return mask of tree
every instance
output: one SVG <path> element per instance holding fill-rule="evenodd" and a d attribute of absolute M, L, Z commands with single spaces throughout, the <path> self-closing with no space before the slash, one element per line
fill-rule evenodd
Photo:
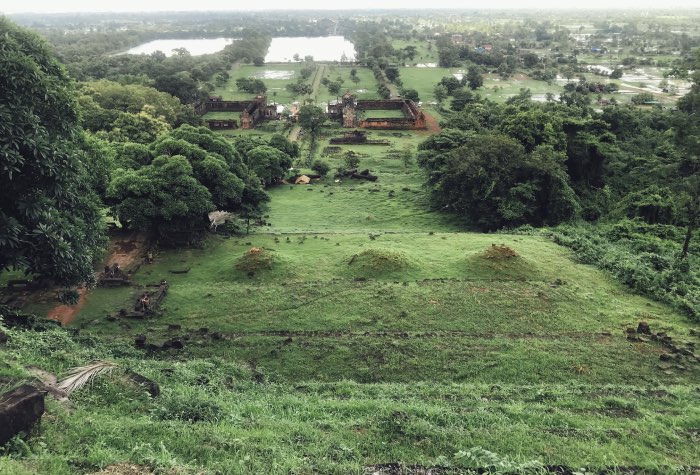
<path fill-rule="evenodd" d="M 327 118 L 326 114 L 320 107 L 311 105 L 305 105 L 300 108 L 298 114 L 298 121 L 300 126 L 314 137 L 320 134 L 321 127 L 325 122 Z"/>
<path fill-rule="evenodd" d="M 393 66 L 389 67 L 387 67 L 384 71 L 387 79 L 392 82 L 396 81 L 399 77 L 400 72 L 398 68 Z"/>
<path fill-rule="evenodd" d="M 410 45 L 403 48 L 403 53 L 405 57 L 409 59 L 409 61 L 413 61 L 417 53 L 417 48 L 414 46 Z"/>
<path fill-rule="evenodd" d="M 292 142 L 284 136 L 280 134 L 275 134 L 269 139 L 268 144 L 273 147 L 285 153 L 292 158 L 298 158 L 300 155 L 300 150 L 298 142 Z"/>
<path fill-rule="evenodd" d="M 292 159 L 285 153 L 275 148 L 268 145 L 261 145 L 250 150 L 247 154 L 247 165 L 262 181 L 265 186 L 277 183 L 283 178 L 285 173 L 292 166 Z"/>
<path fill-rule="evenodd" d="M 208 223 L 207 214 L 215 209 L 211 193 L 193 176 L 193 168 L 184 156 L 161 156 L 154 159 L 152 163 L 138 170 L 117 170 L 107 195 L 116 203 L 112 208 L 112 213 L 123 223 L 133 228 L 155 232 L 159 235 L 164 236 L 171 232 L 202 230 Z"/>
<path fill-rule="evenodd" d="M 439 84 L 444 86 L 448 89 L 448 94 L 451 95 L 457 90 L 461 88 L 462 86 L 459 80 L 453 76 L 449 76 L 442 78 Z"/>
<path fill-rule="evenodd" d="M 538 65 L 540 60 L 540 58 L 534 53 L 527 53 L 522 56 L 523 64 L 526 68 L 531 69 Z"/>
<path fill-rule="evenodd" d="M 313 91 L 313 87 L 307 83 L 300 82 L 298 83 L 286 84 L 286 89 L 291 92 L 297 95 L 302 95 L 311 94 Z"/>
<path fill-rule="evenodd" d="M 696 75 L 695 83 L 688 94 L 684 96 L 685 100 L 680 107 L 682 111 L 675 119 L 675 140 L 683 152 L 682 158 L 678 162 L 677 168 L 672 175 L 672 183 L 678 192 L 686 226 L 686 233 L 680 256 L 685 259 L 687 257 L 692 237 L 700 220 L 700 127 L 697 120 L 697 109 L 699 89 L 700 75 Z"/>
<path fill-rule="evenodd" d="M 556 224 L 576 216 L 579 208 L 577 197 L 571 188 L 564 167 L 565 155 L 545 145 L 529 156 L 518 142 L 504 135 L 496 133 L 466 134 L 447 133 L 444 137 L 438 136 L 420 145 L 419 164 L 429 172 L 428 184 L 436 204 L 458 214 L 485 229 L 492 230 L 506 226 Z"/>
<path fill-rule="evenodd" d="M 466 105 L 474 100 L 474 96 L 469 90 L 460 89 L 454 92 L 453 99 L 451 102 L 451 109 L 455 111 L 460 111 L 464 109 Z"/>
<path fill-rule="evenodd" d="M 479 70 L 475 67 L 470 67 L 467 74 L 466 79 L 467 79 L 467 83 L 470 89 L 475 90 L 482 86 L 483 86 L 483 78 Z"/>
<path fill-rule="evenodd" d="M 616 68 L 610 73 L 609 78 L 612 79 L 618 79 L 622 78 L 623 74 L 623 70 L 620 68 Z"/>
<path fill-rule="evenodd" d="M 449 93 L 449 92 L 446 86 L 441 84 L 439 84 L 435 86 L 433 93 L 435 98 L 438 103 L 438 104 L 442 104 L 443 101 L 448 97 Z"/>
<path fill-rule="evenodd" d="M 65 71 L 53 56 L 48 45 L 37 36 L 16 26 L 4 18 L 0 18 L 0 72 L 0 198 L 0 269 L 15 267 L 29 274 L 39 274 L 65 286 L 93 279 L 93 267 L 103 248 L 104 237 L 98 198 L 90 187 L 90 181 L 78 151 L 80 147 L 75 141 L 78 137 L 78 115 L 71 83 Z"/>
<path fill-rule="evenodd" d="M 163 120 L 155 117 L 144 111 L 137 114 L 129 113 L 119 113 L 108 132 L 97 134 L 111 141 L 120 142 L 132 142 L 146 144 L 150 143 L 171 130 L 170 125 Z"/>
<path fill-rule="evenodd" d="M 402 89 L 402 94 L 405 99 L 407 99 L 411 100 L 415 102 L 419 102 L 420 98 L 417 90 L 413 89 L 404 89 L 403 91 Z"/>
<path fill-rule="evenodd" d="M 152 117 L 160 119 L 175 127 L 186 121 L 189 107 L 184 106 L 176 97 L 148 86 L 133 84 L 122 84 L 107 80 L 100 80 L 81 84 L 78 91 L 80 95 L 78 99 L 81 106 L 81 124 L 93 132 L 100 130 L 110 130 L 112 122 L 117 118 L 117 112 L 125 112 L 136 114 L 147 109 Z M 100 121 L 100 117 L 105 115 L 104 120 Z"/>
<path fill-rule="evenodd" d="M 253 94 L 263 94 L 267 91 L 267 87 L 261 79 L 255 78 L 238 78 L 236 81 L 236 86 L 239 91 L 247 92 Z"/>
<path fill-rule="evenodd" d="M 327 85 L 328 90 L 330 94 L 336 95 L 340 93 L 341 88 L 341 84 L 337 82 L 329 82 Z"/>
<path fill-rule="evenodd" d="M 355 169 L 359 166 L 360 162 L 360 158 L 356 153 L 349 149 L 344 155 L 343 159 L 346 169 Z"/>

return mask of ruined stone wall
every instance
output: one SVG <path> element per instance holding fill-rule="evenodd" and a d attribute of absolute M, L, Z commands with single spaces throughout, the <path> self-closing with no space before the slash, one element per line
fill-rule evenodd
<path fill-rule="evenodd" d="M 206 107 L 206 111 L 204 112 L 217 111 L 242 112 L 248 108 L 251 104 L 255 104 L 255 101 L 209 101 L 205 103 Z"/>
<path fill-rule="evenodd" d="M 361 100 L 357 101 L 357 109 L 362 110 L 389 110 L 402 109 L 405 101 L 400 99 L 394 99 L 392 100 Z"/>
<path fill-rule="evenodd" d="M 416 129 L 416 122 L 413 120 L 405 118 L 401 119 L 397 118 L 373 118 L 362 120 L 357 126 L 361 128 L 372 129 L 397 130 L 401 130 Z"/>
<path fill-rule="evenodd" d="M 238 125 L 237 121 L 233 119 L 210 119 L 206 120 L 206 124 L 209 129 L 237 129 Z"/>

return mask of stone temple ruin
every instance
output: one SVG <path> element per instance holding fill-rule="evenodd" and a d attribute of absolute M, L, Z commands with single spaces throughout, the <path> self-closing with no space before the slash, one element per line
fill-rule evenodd
<path fill-rule="evenodd" d="M 347 91 L 340 102 L 333 103 L 328 105 L 328 116 L 334 120 L 340 120 L 344 128 L 384 129 L 389 130 L 408 130 L 427 129 L 427 124 L 425 115 L 413 101 L 408 99 L 366 100 L 357 100 Z M 363 111 L 370 110 L 401 110 L 403 118 L 363 118 Z"/>
<path fill-rule="evenodd" d="M 246 129 L 252 129 L 260 123 L 266 120 L 275 120 L 280 118 L 275 104 L 267 104 L 267 96 L 257 96 L 253 99 L 244 101 L 225 101 L 219 96 L 212 96 L 207 100 L 195 108 L 196 113 L 201 116 L 209 112 L 240 112 L 240 125 L 234 118 L 212 119 L 205 119 L 206 125 L 211 129 L 235 129 L 239 128 Z"/>

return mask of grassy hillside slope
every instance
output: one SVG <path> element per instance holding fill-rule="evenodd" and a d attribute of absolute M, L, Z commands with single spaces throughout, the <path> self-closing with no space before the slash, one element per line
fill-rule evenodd
<path fill-rule="evenodd" d="M 73 326 L 81 331 L 75 336 L 59 330 L 40 333 L 11 331 L 0 374 L 18 380 L 30 364 L 58 374 L 94 359 L 109 359 L 157 381 L 163 394 L 153 399 L 116 372 L 73 394 L 71 408 L 51 401 L 40 432 L 26 444 L 18 442 L 0 461 L 0 473 L 93 473 L 118 463 L 169 473 L 374 473 L 377 464 L 400 462 L 462 473 L 470 467 L 527 471 L 528 464 L 579 468 L 636 467 L 649 474 L 700 465 L 698 450 L 700 363 L 691 356 L 663 364 L 660 355 L 669 351 L 659 341 L 629 341 L 626 330 L 646 320 L 654 332 L 664 331 L 678 342 L 700 343 L 686 319 L 668 307 L 633 294 L 595 268 L 575 263 L 570 252 L 543 237 L 461 232 L 459 223 L 429 210 L 417 167 L 392 158 L 386 147 L 346 147 L 328 159 L 335 168 L 348 148 L 362 154 L 361 165 L 379 176 L 377 183 L 326 180 L 307 186 L 283 185 L 271 191 L 270 224 L 249 237 L 210 237 L 204 248 L 159 252 L 153 265 L 143 266 L 135 278 L 141 285 L 166 279 L 172 284 L 161 316 L 149 321 L 113 321 L 104 317 L 129 304 L 139 289 L 95 289 Z M 174 337 L 184 337 L 184 349 L 150 351 L 134 348 L 134 337 L 141 334 L 156 345 Z M 415 147 L 421 135 L 388 136 L 394 148 Z"/>

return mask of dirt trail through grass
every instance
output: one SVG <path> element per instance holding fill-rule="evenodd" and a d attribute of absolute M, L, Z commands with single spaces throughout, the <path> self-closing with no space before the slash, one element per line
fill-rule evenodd
<path fill-rule="evenodd" d="M 315 102 L 319 101 L 318 100 L 318 96 L 320 88 L 320 82 L 324 75 L 325 71 L 325 65 L 322 64 L 317 67 L 312 85 L 312 92 L 310 96 Z M 291 130 L 288 136 L 289 140 L 294 142 L 299 140 L 299 136 L 301 131 L 301 126 L 295 125 Z"/>
<path fill-rule="evenodd" d="M 146 239 L 144 235 L 133 234 L 128 236 L 121 236 L 112 238 L 109 245 L 110 253 L 105 265 L 112 266 L 117 265 L 122 269 L 127 270 L 132 267 L 137 260 L 143 253 L 145 249 Z M 50 309 L 47 313 L 47 318 L 59 322 L 63 326 L 69 325 L 81 311 L 87 302 L 90 292 L 89 288 L 84 287 L 78 288 L 79 299 L 77 304 L 73 305 L 60 304 Z"/>

